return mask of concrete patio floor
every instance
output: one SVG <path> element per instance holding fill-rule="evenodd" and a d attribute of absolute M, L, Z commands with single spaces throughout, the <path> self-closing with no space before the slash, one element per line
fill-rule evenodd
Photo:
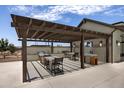
<path fill-rule="evenodd" d="M 54 75 L 52 75 L 50 71 L 43 66 L 44 65 L 39 62 L 41 61 L 31 61 L 27 63 L 28 71 L 28 80 L 31 81 L 37 80 L 44 79 L 52 77 L 54 77 Z M 63 75 L 74 72 L 75 71 L 79 71 L 81 69 L 80 65 L 80 61 L 76 60 L 78 61 L 71 60 L 67 58 L 64 58 L 63 63 L 63 67 L 64 73 L 59 73 L 59 75 Z M 93 67 L 94 66 L 98 66 L 96 65 L 92 65 L 87 62 L 87 64 L 85 61 L 84 66 L 85 64 L 85 68 Z M 99 60 L 98 65 L 104 64 L 104 62 L 100 62 Z M 57 74 L 56 76 L 58 76 Z"/>
<path fill-rule="evenodd" d="M 17 87 L 21 88 L 28 87 L 39 87 L 52 88 L 56 88 L 61 87 L 59 88 L 68 87 L 76 87 L 76 88 L 80 87 L 85 88 L 100 88 L 98 87 L 107 88 L 112 88 L 114 87 L 119 88 L 123 88 L 124 86 L 124 62 L 111 64 L 109 63 L 92 67 L 84 69 L 81 69 L 77 71 L 75 71 L 71 73 L 66 74 L 57 76 L 44 79 L 42 79 L 30 82 L 24 83 L 22 83 L 22 62 L 20 61 L 21 62 L 17 61 L 19 62 L 12 62 L 4 63 L 0 63 L 0 87 Z"/>

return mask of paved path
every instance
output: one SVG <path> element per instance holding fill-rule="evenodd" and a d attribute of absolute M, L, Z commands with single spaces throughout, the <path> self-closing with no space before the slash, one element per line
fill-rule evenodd
<path fill-rule="evenodd" d="M 49 87 L 47 88 L 52 87 L 52 88 L 61 87 L 87 87 L 85 88 L 91 87 L 95 88 L 104 87 L 108 88 L 115 87 L 124 87 L 124 62 L 120 63 L 108 64 L 110 63 L 106 64 L 97 66 L 85 69 L 84 69 L 63 75 L 58 76 L 45 79 L 41 80 L 34 81 L 29 83 L 21 83 L 21 77 L 22 79 L 21 73 L 22 69 L 21 64 L 21 62 L 12 62 L 10 63 L 0 63 L 0 87 Z"/>

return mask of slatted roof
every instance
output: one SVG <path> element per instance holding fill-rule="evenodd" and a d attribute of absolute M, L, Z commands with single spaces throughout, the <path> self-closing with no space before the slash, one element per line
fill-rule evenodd
<path fill-rule="evenodd" d="M 27 39 L 34 40 L 43 40 L 64 42 L 68 42 L 79 41 L 82 34 L 86 35 L 85 36 L 85 39 L 102 38 L 101 37 L 105 38 L 109 36 L 109 34 L 102 33 L 89 30 L 88 30 L 81 28 L 67 25 L 56 23 L 43 20 L 36 19 L 28 17 L 21 16 L 17 15 L 11 14 L 12 20 L 11 26 L 14 27 L 15 27 L 17 34 L 19 38 L 20 39 L 24 37 L 25 35 Z"/>

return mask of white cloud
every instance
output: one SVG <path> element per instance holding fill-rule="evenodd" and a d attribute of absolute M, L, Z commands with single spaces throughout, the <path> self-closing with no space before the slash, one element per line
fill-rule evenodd
<path fill-rule="evenodd" d="M 124 16 L 124 7 L 117 7 L 119 8 L 112 9 L 108 11 L 107 11 L 103 14 L 114 16 Z"/>
<path fill-rule="evenodd" d="M 64 13 L 68 13 L 69 12 L 74 14 L 83 15 L 89 15 L 89 14 L 103 11 L 107 8 L 111 6 L 102 6 L 98 5 L 100 6 L 96 5 L 98 6 L 93 5 L 95 6 L 89 5 L 85 5 L 83 6 L 59 6 L 51 7 L 49 8 L 53 11 L 52 12 Z"/>
<path fill-rule="evenodd" d="M 63 18 L 63 14 L 70 13 L 80 15 L 89 15 L 93 13 L 94 13 L 103 11 L 107 8 L 111 6 L 52 6 L 50 7 L 49 7 L 47 11 L 43 12 L 36 13 L 32 14 L 32 17 L 39 18 L 47 20 L 55 21 L 60 19 Z"/>
<path fill-rule="evenodd" d="M 30 10 L 29 9 L 28 7 L 23 5 L 18 5 L 20 6 L 12 6 L 8 8 L 10 12 L 19 12 L 26 13 Z"/>
<path fill-rule="evenodd" d="M 78 15 L 89 15 L 95 13 L 104 11 L 110 7 L 111 6 L 96 5 L 97 6 L 93 5 L 84 5 L 80 6 L 82 5 L 73 6 L 69 5 L 63 6 L 59 5 L 61 6 L 47 6 L 47 8 L 45 8 L 42 6 L 15 6 L 11 8 L 10 7 L 11 12 L 18 12 L 19 14 L 23 13 L 24 14 L 29 14 L 27 15 L 35 18 L 48 20 L 53 21 L 54 21 L 62 19 L 64 14 L 69 13 L 75 14 Z"/>

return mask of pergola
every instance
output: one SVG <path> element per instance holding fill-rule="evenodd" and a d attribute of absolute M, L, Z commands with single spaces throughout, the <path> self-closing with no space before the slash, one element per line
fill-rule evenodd
<path fill-rule="evenodd" d="M 27 80 L 27 41 L 38 41 L 51 42 L 61 42 L 70 43 L 71 45 L 71 52 L 72 50 L 72 42 L 77 41 L 81 41 L 80 46 L 80 56 L 81 68 L 84 68 L 84 40 L 99 38 L 105 38 L 106 40 L 106 62 L 110 61 L 109 60 L 109 37 L 112 35 L 103 33 L 84 29 L 77 27 L 65 25 L 63 24 L 55 23 L 47 21 L 35 19 L 27 17 L 11 14 L 12 19 L 11 26 L 14 27 L 15 27 L 19 40 L 23 41 L 22 42 L 22 52 L 23 70 L 23 82 L 26 82 Z M 53 43 L 52 44 L 51 50 L 53 50 Z"/>

